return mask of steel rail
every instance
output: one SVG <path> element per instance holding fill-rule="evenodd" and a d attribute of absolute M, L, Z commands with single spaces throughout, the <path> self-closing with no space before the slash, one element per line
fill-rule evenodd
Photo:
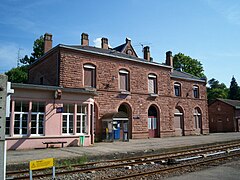
<path fill-rule="evenodd" d="M 209 159 L 203 159 L 203 161 L 194 162 L 186 164 L 180 165 L 177 166 L 164 168 L 151 171 L 138 173 L 122 176 L 121 177 L 107 178 L 107 180 L 111 180 L 128 179 L 138 177 L 148 176 L 161 173 L 164 172 L 166 173 L 168 171 L 176 171 L 183 168 L 197 166 L 203 165 L 207 163 L 210 163 L 215 161 L 224 160 L 228 158 L 239 156 L 240 156 L 240 153 L 236 154 L 228 155 L 224 157 L 220 157 Z"/>

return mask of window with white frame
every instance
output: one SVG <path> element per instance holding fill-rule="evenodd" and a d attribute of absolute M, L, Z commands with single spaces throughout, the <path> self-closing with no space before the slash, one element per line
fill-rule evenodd
<path fill-rule="evenodd" d="M 95 66 L 94 66 L 90 64 L 85 64 L 84 67 L 84 86 L 87 87 L 91 87 L 95 88 L 96 86 L 96 70 Z"/>
<path fill-rule="evenodd" d="M 149 74 L 148 77 L 148 92 L 151 94 L 157 94 L 157 76 L 153 74 Z"/>
<path fill-rule="evenodd" d="M 193 85 L 193 94 L 194 98 L 199 98 L 199 87 L 195 85 L 194 87 Z"/>
<path fill-rule="evenodd" d="M 77 105 L 77 115 L 76 113 L 77 118 L 76 133 L 82 134 L 85 133 L 87 134 L 88 133 L 87 129 L 88 130 L 87 112 L 87 105 Z"/>
<path fill-rule="evenodd" d="M 10 117 L 6 117 L 5 131 L 5 135 L 10 135 Z"/>
<path fill-rule="evenodd" d="M 174 83 L 174 90 L 175 96 L 179 96 L 177 97 L 181 96 L 181 84 L 179 83 Z"/>
<path fill-rule="evenodd" d="M 200 112 L 199 108 L 195 108 L 194 111 L 194 128 L 197 129 L 201 128 L 201 110 Z"/>
<path fill-rule="evenodd" d="M 72 134 L 73 132 L 73 123 L 74 109 L 74 105 L 72 104 L 64 104 L 63 106 L 62 121 L 62 133 L 65 134 Z"/>
<path fill-rule="evenodd" d="M 123 69 L 119 71 L 119 87 L 120 91 L 129 91 L 129 72 L 125 70 L 124 71 Z"/>
<path fill-rule="evenodd" d="M 45 107 L 45 103 L 43 102 L 32 102 L 32 106 L 31 119 L 31 134 L 34 135 L 43 135 L 44 125 L 44 121 Z"/>
<path fill-rule="evenodd" d="M 17 135 L 27 135 L 28 131 L 28 117 L 29 107 L 29 103 L 24 101 L 15 101 L 14 116 L 14 134 Z"/>

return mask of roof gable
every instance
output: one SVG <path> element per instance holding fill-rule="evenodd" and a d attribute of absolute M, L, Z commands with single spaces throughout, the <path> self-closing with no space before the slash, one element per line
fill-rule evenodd
<path fill-rule="evenodd" d="M 131 56 L 138 57 L 134 49 L 131 44 L 131 40 L 127 38 L 126 37 L 126 42 L 123 44 L 112 49 L 122 53 L 127 54 Z"/>
<path fill-rule="evenodd" d="M 217 98 L 219 99 L 215 99 L 217 100 L 227 104 L 235 108 L 236 109 L 240 109 L 240 101 L 239 100 L 235 100 L 225 99 Z"/>

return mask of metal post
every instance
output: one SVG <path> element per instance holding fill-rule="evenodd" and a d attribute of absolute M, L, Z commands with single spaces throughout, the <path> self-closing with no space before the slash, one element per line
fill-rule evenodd
<path fill-rule="evenodd" d="M 31 180 L 33 179 L 33 174 L 31 169 L 29 173 L 30 179 Z"/>
<path fill-rule="evenodd" d="M 6 178 L 6 147 L 5 136 L 5 132 L 6 114 L 6 105 L 7 87 L 7 76 L 3 75 L 0 75 L 0 179 L 5 180 Z"/>
<path fill-rule="evenodd" d="M 55 178 L 55 166 L 52 167 L 53 174 L 52 179 L 54 180 Z"/>

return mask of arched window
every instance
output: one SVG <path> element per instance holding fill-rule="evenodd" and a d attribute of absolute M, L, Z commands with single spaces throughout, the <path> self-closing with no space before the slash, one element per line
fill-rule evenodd
<path fill-rule="evenodd" d="M 193 87 L 193 94 L 194 98 L 199 98 L 199 87 L 195 85 Z"/>
<path fill-rule="evenodd" d="M 202 125 L 201 119 L 202 115 L 201 114 L 201 110 L 199 108 L 195 108 L 194 111 L 194 128 L 197 129 L 201 129 L 201 123 Z"/>
<path fill-rule="evenodd" d="M 154 74 L 149 74 L 148 77 L 148 92 L 151 94 L 157 94 L 157 76 Z"/>
<path fill-rule="evenodd" d="M 119 71 L 119 87 L 120 91 L 128 91 L 130 90 L 129 86 L 130 88 L 129 83 L 129 72 L 126 70 L 122 69 L 120 70 Z"/>
<path fill-rule="evenodd" d="M 84 67 L 84 87 L 91 87 L 95 88 L 96 86 L 96 69 L 94 65 L 90 64 L 85 64 Z"/>
<path fill-rule="evenodd" d="M 181 84 L 179 83 L 174 83 L 174 92 L 175 96 L 181 96 Z"/>
<path fill-rule="evenodd" d="M 178 107 L 176 107 L 174 113 L 174 121 L 175 135 L 178 136 L 183 136 L 184 134 L 184 116 L 182 108 Z"/>

